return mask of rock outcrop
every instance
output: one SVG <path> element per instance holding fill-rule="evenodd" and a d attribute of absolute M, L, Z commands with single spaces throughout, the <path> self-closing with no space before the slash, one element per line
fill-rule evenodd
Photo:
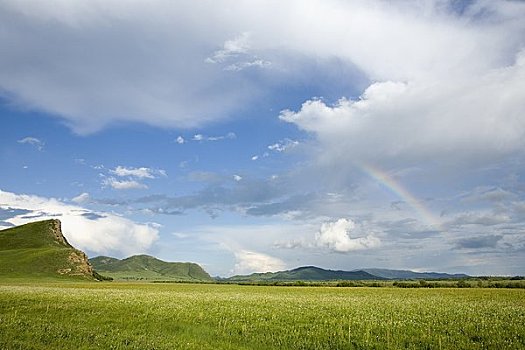
<path fill-rule="evenodd" d="M 61 224 L 60 220 L 56 219 L 51 219 L 53 220 L 49 220 L 50 230 L 50 232 L 57 243 L 60 244 L 64 245 L 69 248 L 74 248 L 72 247 L 64 236 L 61 229 Z"/>

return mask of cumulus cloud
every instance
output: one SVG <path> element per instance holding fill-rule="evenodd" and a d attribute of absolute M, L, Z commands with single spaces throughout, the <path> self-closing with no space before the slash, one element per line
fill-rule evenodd
<path fill-rule="evenodd" d="M 358 161 L 399 157 L 420 160 L 430 156 L 442 158 L 483 156 L 487 158 L 509 153 L 523 148 L 525 140 L 525 125 L 522 112 L 525 107 L 525 60 L 520 56 L 514 65 L 488 71 L 484 75 L 468 77 L 458 80 L 452 78 L 444 80 L 437 78 L 430 81 L 397 82 L 391 81 L 375 83 L 368 88 L 358 100 L 341 99 L 334 105 L 328 105 L 321 100 L 310 100 L 304 103 L 298 112 L 282 111 L 280 118 L 316 135 L 324 153 L 323 157 L 331 156 L 332 160 L 343 159 Z M 494 102 L 494 97 L 505 95 L 503 101 Z"/>
<path fill-rule="evenodd" d="M 44 146 L 44 142 L 37 138 L 33 137 L 26 137 L 24 138 L 19 140 L 16 142 L 23 144 L 28 144 L 33 146 L 40 151 L 42 151 Z"/>
<path fill-rule="evenodd" d="M 155 170 L 150 168 L 144 167 L 136 168 L 130 167 L 118 166 L 109 172 L 120 177 L 133 177 L 142 179 L 145 178 L 153 179 L 158 175 L 166 176 L 166 172 L 163 170 Z"/>
<path fill-rule="evenodd" d="M 485 162 L 522 149 L 525 141 L 525 124 L 522 111 L 525 107 L 525 58 L 524 43 L 525 23 L 517 19 L 525 13 L 525 6 L 516 2 L 492 3 L 479 1 L 472 3 L 460 17 L 452 10 L 453 2 L 431 2 L 408 9 L 410 1 L 399 6 L 383 3 L 374 3 L 375 7 L 359 6 L 355 9 L 362 17 L 355 15 L 357 22 L 349 21 L 347 43 L 337 50 L 364 71 L 373 81 L 358 98 L 343 97 L 334 104 L 320 99 L 306 100 L 298 111 L 283 110 L 280 115 L 281 120 L 292 123 L 315 136 L 319 159 L 322 164 L 336 165 L 389 160 L 395 159 L 397 165 L 416 160 L 436 159 L 455 160 L 481 159 Z M 489 45 L 502 48 L 499 52 L 485 55 Z M 360 26 L 366 29 L 358 40 L 355 29 Z"/>
<path fill-rule="evenodd" d="M 139 189 L 146 189 L 149 187 L 148 186 L 135 180 L 117 180 L 117 179 L 113 177 L 103 178 L 102 184 L 105 186 L 108 186 L 114 189 L 118 190 Z"/>
<path fill-rule="evenodd" d="M 176 143 L 180 144 L 184 144 L 185 143 L 185 139 L 181 136 L 178 136 L 176 140 Z"/>
<path fill-rule="evenodd" d="M 248 274 L 256 272 L 274 272 L 283 270 L 286 268 L 286 264 L 281 260 L 277 258 L 273 257 L 269 255 L 252 251 L 242 250 L 235 253 L 236 261 L 233 272 L 235 274 Z"/>
<path fill-rule="evenodd" d="M 114 169 L 110 169 L 109 173 L 118 177 L 111 176 L 107 177 L 105 174 L 99 174 L 102 178 L 102 185 L 108 187 L 118 190 L 139 189 L 146 189 L 149 187 L 139 180 L 151 179 L 155 179 L 160 176 L 167 177 L 166 171 L 161 169 L 153 169 L 145 167 L 136 168 L 132 167 L 118 166 Z"/>
<path fill-rule="evenodd" d="M 126 218 L 110 213 L 93 212 L 77 205 L 70 205 L 53 198 L 48 198 L 31 195 L 22 195 L 0 190 L 0 212 L 8 210 L 11 214 L 4 221 L 16 225 L 20 225 L 33 221 L 37 218 L 43 220 L 57 217 L 61 220 L 64 235 L 73 246 L 93 254 L 111 254 L 121 256 L 127 256 L 133 254 L 146 252 L 158 238 L 158 229 L 152 225 L 136 223 Z"/>
<path fill-rule="evenodd" d="M 356 227 L 354 221 L 342 218 L 336 221 L 323 223 L 315 238 L 316 242 L 318 246 L 327 248 L 334 251 L 343 253 L 358 250 L 374 248 L 378 247 L 380 244 L 380 239 L 372 235 L 357 238 L 353 238 L 349 235 Z"/>

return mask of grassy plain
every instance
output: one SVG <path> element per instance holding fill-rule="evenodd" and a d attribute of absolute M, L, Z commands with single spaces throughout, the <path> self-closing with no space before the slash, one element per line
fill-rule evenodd
<path fill-rule="evenodd" d="M 93 283 L 36 283 L 0 282 L 0 349 L 285 349 L 525 349 L 525 289 L 445 289 L 359 288 L 247 286 L 207 284 Z"/>

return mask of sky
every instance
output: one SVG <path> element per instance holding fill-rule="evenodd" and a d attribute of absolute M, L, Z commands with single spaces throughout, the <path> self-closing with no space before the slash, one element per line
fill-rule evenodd
<path fill-rule="evenodd" d="M 167 261 L 196 261 L 214 277 L 282 270 L 308 265 L 345 270 L 373 267 L 487 275 L 524 275 L 525 266 L 525 2 L 481 0 L 382 1 L 378 0 L 201 1 L 75 0 L 23 1 L 3 0 L 0 9 L 0 229 L 48 218 L 60 218 L 66 239 L 92 257 L 103 255 L 124 258 L 134 254 L 150 254 Z"/>

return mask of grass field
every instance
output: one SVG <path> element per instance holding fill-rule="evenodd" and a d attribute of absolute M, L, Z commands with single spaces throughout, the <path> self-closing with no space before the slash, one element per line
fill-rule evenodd
<path fill-rule="evenodd" d="M 374 288 L 285 287 L 191 284 L 60 283 L 41 283 L 37 285 L 0 281 L 0 349 L 288 349 L 525 349 L 525 289 L 422 289 Z"/>

